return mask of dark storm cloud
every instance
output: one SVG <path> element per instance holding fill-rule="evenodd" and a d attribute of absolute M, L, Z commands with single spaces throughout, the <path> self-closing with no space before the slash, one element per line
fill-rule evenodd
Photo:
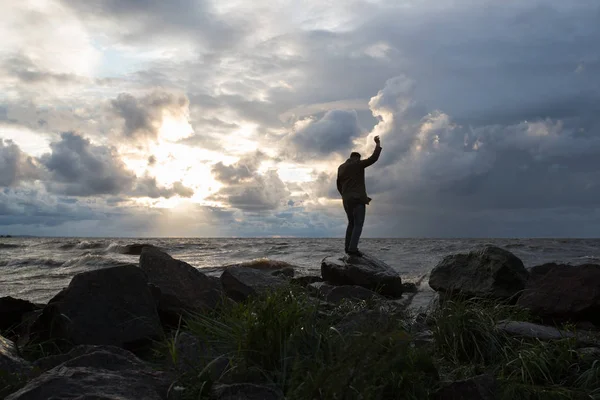
<path fill-rule="evenodd" d="M 333 110 L 326 113 L 321 119 L 309 123 L 291 134 L 289 138 L 291 142 L 299 153 L 306 154 L 316 157 L 322 157 L 337 152 L 346 152 L 351 148 L 354 139 L 358 138 L 362 134 L 362 130 L 359 125 L 357 119 L 357 114 L 355 111 Z"/>
<path fill-rule="evenodd" d="M 68 132 L 61 135 L 61 140 L 50 144 L 51 152 L 42 156 L 40 161 L 50 173 L 49 179 L 44 182 L 49 192 L 71 196 L 127 195 L 135 197 L 168 198 L 177 195 L 190 198 L 194 191 L 177 181 L 171 189 L 158 186 L 155 178 L 147 176 L 139 178 L 127 168 L 114 147 L 95 145 L 89 140 L 77 134 Z"/>
<path fill-rule="evenodd" d="M 212 171 L 216 179 L 225 184 L 218 192 L 210 196 L 209 200 L 222 202 L 231 207 L 246 211 L 260 211 L 275 210 L 287 203 L 290 192 L 275 170 L 270 170 L 263 174 L 257 171 L 265 155 L 259 152 L 255 152 L 241 158 L 237 163 L 227 166 L 222 163 L 218 163 L 213 166 Z"/>
<path fill-rule="evenodd" d="M 40 171 L 38 166 L 34 159 L 21 151 L 17 145 L 11 141 L 0 138 L 0 187 L 12 186 L 16 186 L 22 181 L 33 180 L 40 177 Z"/>
<path fill-rule="evenodd" d="M 118 155 L 116 148 L 94 145 L 88 140 L 77 134 L 69 132 L 61 134 L 61 141 L 51 143 L 51 153 L 41 156 L 41 162 L 51 173 L 51 180 L 47 183 L 49 191 L 74 196 L 91 196 L 105 194 L 116 194 L 127 192 L 132 186 L 136 178 L 134 173 L 128 170 Z"/>
<path fill-rule="evenodd" d="M 164 116 L 164 112 L 170 112 L 174 115 L 179 115 L 186 110 L 189 104 L 188 100 L 186 96 L 163 91 L 155 91 L 140 98 L 137 98 L 128 93 L 122 93 L 115 99 L 110 102 L 110 108 L 113 113 L 123 119 L 124 123 L 123 135 L 130 139 L 156 139 Z"/>

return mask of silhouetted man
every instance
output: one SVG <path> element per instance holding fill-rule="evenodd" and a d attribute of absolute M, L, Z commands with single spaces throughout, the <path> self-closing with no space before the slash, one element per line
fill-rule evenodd
<path fill-rule="evenodd" d="M 350 255 L 362 257 L 362 253 L 358 249 L 358 244 L 363 228 L 366 212 L 366 205 L 370 203 L 371 199 L 367 195 L 365 181 L 365 168 L 375 163 L 379 158 L 382 148 L 380 145 L 379 135 L 374 138 L 376 147 L 372 155 L 367 159 L 361 161 L 361 155 L 356 152 L 352 152 L 349 159 L 339 166 L 337 180 L 337 188 L 342 197 L 344 209 L 347 215 L 348 223 L 345 239 L 345 252 Z"/>

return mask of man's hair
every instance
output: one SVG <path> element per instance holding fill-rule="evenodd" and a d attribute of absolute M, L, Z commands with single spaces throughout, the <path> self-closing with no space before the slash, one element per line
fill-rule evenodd
<path fill-rule="evenodd" d="M 361 154 L 357 152 L 352 152 L 350 156 L 352 158 L 361 158 Z"/>

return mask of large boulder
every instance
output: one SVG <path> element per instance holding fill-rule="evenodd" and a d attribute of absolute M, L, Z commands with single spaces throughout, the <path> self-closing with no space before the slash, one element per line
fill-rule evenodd
<path fill-rule="evenodd" d="M 334 285 L 357 285 L 390 297 L 400 297 L 403 292 L 402 280 L 398 272 L 384 262 L 364 253 L 362 257 L 358 257 L 343 255 L 330 256 L 323 259 L 321 266 L 321 275 L 325 281 Z"/>
<path fill-rule="evenodd" d="M 9 296 L 0 298 L 0 332 L 4 332 L 15 329 L 22 323 L 23 316 L 40 308 L 40 306 L 25 300 L 17 299 Z"/>
<path fill-rule="evenodd" d="M 236 301 L 244 301 L 250 296 L 260 294 L 270 290 L 276 289 L 287 285 L 287 280 L 277 276 L 274 276 L 266 272 L 251 268 L 237 266 L 227 268 L 222 274 L 220 279 L 224 290 L 229 297 Z"/>
<path fill-rule="evenodd" d="M 138 399 L 161 400 L 166 398 L 171 379 L 166 373 L 154 370 L 132 354 L 121 349 L 108 346 L 87 346 L 83 348 L 76 348 L 70 353 L 73 357 L 33 379 L 24 387 L 6 398 L 8 400 L 80 399 L 115 399 L 130 400 Z"/>
<path fill-rule="evenodd" d="M 480 249 L 472 251 L 467 254 L 456 254 L 445 257 L 430 273 L 429 282 L 430 287 L 446 296 L 479 297 L 498 299 L 510 299 L 520 293 L 525 287 L 528 277 L 528 273 L 521 260 L 509 251 L 493 246 L 485 246 Z"/>
<path fill-rule="evenodd" d="M 119 252 L 126 255 L 133 255 L 140 256 L 144 248 L 154 249 L 158 250 L 159 249 L 155 246 L 150 244 L 138 243 L 133 243 L 135 244 L 123 245 L 125 246 L 120 246 L 117 248 L 118 252 Z"/>
<path fill-rule="evenodd" d="M 151 340 L 161 337 L 163 332 L 156 309 L 156 304 L 148 285 L 144 272 L 135 265 L 124 265 L 77 274 L 66 288 L 53 298 L 33 325 L 32 331 L 43 339 L 48 338 L 62 339 L 71 345 L 86 344 L 111 345 L 133 349 L 149 344 Z"/>
<path fill-rule="evenodd" d="M 588 321 L 600 327 L 600 265 L 592 264 L 587 264 L 576 266 L 561 264 L 545 264 L 531 269 L 531 277 L 518 301 L 518 305 L 528 309 L 535 315 L 548 322 L 560 322 L 569 321 L 573 322 Z"/>
<path fill-rule="evenodd" d="M 222 290 L 219 282 L 209 277 L 192 266 L 182 261 L 176 259 L 154 247 L 144 247 L 141 252 L 140 261 L 140 267 L 146 274 L 149 282 L 160 289 L 159 298 L 159 312 L 162 316 L 175 315 L 175 319 L 185 311 L 195 312 L 213 309 L 220 303 L 222 296 Z"/>

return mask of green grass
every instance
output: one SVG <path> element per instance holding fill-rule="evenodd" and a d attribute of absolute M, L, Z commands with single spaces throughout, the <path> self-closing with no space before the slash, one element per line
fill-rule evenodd
<path fill-rule="evenodd" d="M 547 342 L 509 337 L 496 328 L 498 322 L 505 319 L 531 321 L 527 312 L 513 305 L 478 299 L 442 302 L 428 311 L 429 328 L 433 333 L 433 343 L 415 347 L 412 337 L 416 325 L 411 313 L 394 311 L 378 302 L 345 302 L 333 307 L 325 307 L 306 294 L 302 288 L 291 286 L 239 304 L 228 304 L 211 314 L 191 316 L 182 322 L 181 331 L 189 332 L 230 362 L 217 380 L 223 382 L 247 382 L 273 385 L 281 389 L 287 399 L 428 399 L 446 381 L 465 379 L 484 373 L 491 373 L 497 378 L 497 398 L 510 400 L 529 399 L 600 399 L 600 361 L 584 364 L 577 355 L 573 338 Z M 197 370 L 182 375 L 177 383 L 185 388 L 184 399 L 206 399 L 215 379 L 208 372 L 212 365 L 199 361 Z M 368 319 L 356 325 L 352 332 L 342 329 L 344 321 L 358 318 L 366 312 L 385 312 L 391 317 L 385 322 L 377 324 Z M 174 337 L 164 345 L 171 360 L 177 359 Z"/>

